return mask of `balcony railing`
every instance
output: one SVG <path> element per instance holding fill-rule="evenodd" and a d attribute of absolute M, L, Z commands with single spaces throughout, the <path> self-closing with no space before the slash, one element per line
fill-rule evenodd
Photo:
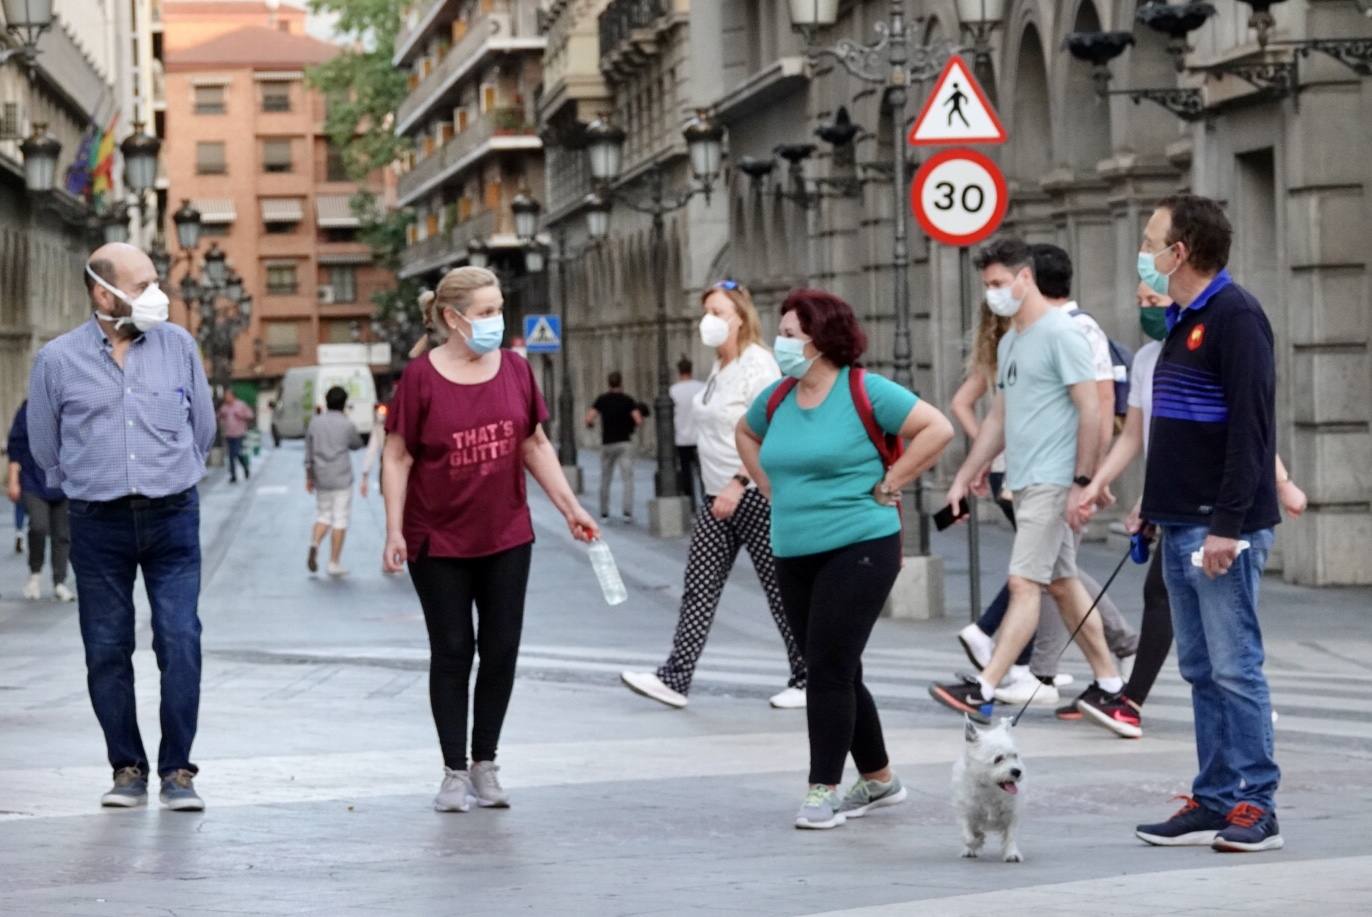
<path fill-rule="evenodd" d="M 669 13 L 669 0 L 614 0 L 599 17 L 600 52 L 603 57 L 610 53 L 636 29 L 645 28 Z"/>
<path fill-rule="evenodd" d="M 479 118 L 463 132 L 455 136 L 420 162 L 412 170 L 398 178 L 397 193 L 402 203 L 408 203 L 411 196 L 438 176 L 450 170 L 484 143 L 497 136 L 518 136 L 537 135 L 536 126 L 526 121 L 520 109 L 493 109 Z"/>
<path fill-rule="evenodd" d="M 476 66 L 480 59 L 480 49 L 495 36 L 512 37 L 512 19 L 505 4 L 498 4 L 493 12 L 472 21 L 465 36 L 453 45 L 438 64 L 407 97 L 397 111 L 396 123 L 402 133 L 407 132 L 414 117 L 424 112 L 456 73 Z"/>
<path fill-rule="evenodd" d="M 435 8 L 449 1 L 447 0 L 433 0 L 418 10 L 413 20 L 413 25 L 406 25 L 396 34 L 395 46 L 399 58 L 401 51 L 406 51 L 416 32 L 424 27 L 430 20 Z"/>
<path fill-rule="evenodd" d="M 454 252 L 465 251 L 466 246 L 473 240 L 478 239 L 485 240 L 495 233 L 499 228 L 497 218 L 499 212 L 495 210 L 486 210 L 453 227 L 449 235 L 451 248 Z"/>

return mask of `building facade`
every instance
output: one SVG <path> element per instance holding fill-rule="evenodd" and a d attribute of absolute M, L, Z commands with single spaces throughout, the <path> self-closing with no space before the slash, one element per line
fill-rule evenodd
<path fill-rule="evenodd" d="M 31 74 L 18 55 L 0 64 L 0 418 L 6 426 L 25 395 L 33 357 L 44 343 L 80 323 L 90 312 L 82 275 L 84 261 L 98 238 L 88 223 L 93 215 L 84 202 L 61 189 L 63 176 L 80 149 L 83 136 L 93 124 L 105 128 L 115 117 L 119 138 L 126 134 L 127 117 L 120 107 L 118 17 L 122 0 L 55 0 L 53 25 L 37 40 L 38 53 Z M 61 144 L 55 190 L 37 195 L 26 190 L 23 159 L 19 144 L 40 125 Z M 15 40 L 8 32 L 0 32 L 0 50 L 14 48 Z M 116 166 L 111 198 L 119 197 L 123 178 Z"/>
<path fill-rule="evenodd" d="M 396 205 L 414 214 L 400 275 L 433 285 L 446 269 L 469 262 L 472 248 L 488 252 L 489 264 L 502 276 L 506 294 L 507 324 L 516 328 L 523 313 L 539 311 L 547 305 L 544 281 L 525 272 L 522 242 L 515 235 L 510 203 L 521 190 L 543 186 L 543 143 L 537 130 L 536 107 L 544 40 L 538 29 L 540 4 L 531 0 L 425 0 L 412 6 L 396 45 L 393 63 L 408 72 L 410 93 L 395 115 L 395 130 L 412 141 L 412 147 L 397 166 Z"/>
<path fill-rule="evenodd" d="M 369 340 L 373 293 L 390 281 L 388 275 L 373 266 L 369 247 L 357 239 L 358 222 L 349 203 L 358 190 L 324 132 L 325 100 L 305 83 L 305 70 L 338 54 L 339 48 L 304 35 L 305 11 L 263 3 L 180 3 L 164 6 L 166 46 L 166 121 L 169 133 L 163 153 L 175 206 L 186 199 L 200 212 L 202 232 L 194 263 L 197 275 L 211 246 L 225 253 L 254 301 L 249 327 L 236 338 L 233 378 L 266 382 L 279 378 L 290 366 L 314 364 L 317 344 Z M 175 300 L 188 264 L 185 253 L 172 247 L 175 256 L 167 288 Z M 174 301 L 173 317 L 190 324 L 193 309 Z M 166 238 L 176 240 L 175 229 L 168 223 Z"/>

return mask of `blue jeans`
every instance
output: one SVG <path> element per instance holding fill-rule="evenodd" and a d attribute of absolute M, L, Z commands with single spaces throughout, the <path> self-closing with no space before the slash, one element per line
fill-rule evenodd
<path fill-rule="evenodd" d="M 236 463 L 241 464 L 245 475 L 249 474 L 249 462 L 247 456 L 243 451 L 244 437 L 225 437 L 228 455 L 227 465 L 231 481 L 236 480 Z"/>
<path fill-rule="evenodd" d="M 130 498 L 103 503 L 70 500 L 71 559 L 77 578 L 80 627 L 84 645 L 92 705 L 105 736 L 109 761 L 114 770 L 134 765 L 149 774 L 148 761 L 138 727 L 132 658 L 135 647 L 135 615 L 133 592 L 137 570 L 141 567 L 152 612 L 153 647 L 161 674 L 159 774 L 164 776 L 178 769 L 198 770 L 188 759 L 197 726 L 201 673 L 201 625 L 197 610 L 201 571 L 198 496 L 194 489 L 158 500 Z"/>
<path fill-rule="evenodd" d="M 1201 548 L 1208 534 L 1207 526 L 1163 526 L 1164 576 L 1171 606 L 1180 672 L 1191 686 L 1199 770 L 1192 787 L 1193 798 L 1211 810 L 1225 814 L 1241 801 L 1272 811 L 1281 773 L 1274 759 L 1274 738 L 1268 685 L 1262 670 L 1264 654 L 1257 612 L 1260 579 L 1274 540 L 1271 528 L 1241 535 L 1252 547 L 1239 554 L 1228 573 L 1211 580 L 1191 562 L 1191 554 Z"/>

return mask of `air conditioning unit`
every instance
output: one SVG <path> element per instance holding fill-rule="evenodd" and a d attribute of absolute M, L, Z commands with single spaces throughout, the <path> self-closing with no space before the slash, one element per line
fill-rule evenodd
<path fill-rule="evenodd" d="M 320 285 L 317 289 L 317 299 L 320 304 L 333 304 L 335 301 L 335 293 L 334 288 L 330 285 Z"/>

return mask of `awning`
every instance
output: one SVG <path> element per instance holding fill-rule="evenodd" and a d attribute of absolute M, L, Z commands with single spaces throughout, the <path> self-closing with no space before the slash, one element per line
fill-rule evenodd
<path fill-rule="evenodd" d="M 367 252 L 355 252 L 353 253 L 319 253 L 317 260 L 320 265 L 329 266 L 362 265 L 372 264 L 373 256 Z"/>
<path fill-rule="evenodd" d="M 350 203 L 350 195 L 342 194 L 320 194 L 315 197 L 317 224 L 320 228 L 355 228 L 359 226 L 359 221 L 353 212 Z"/>
<path fill-rule="evenodd" d="M 264 223 L 299 223 L 303 218 L 303 202 L 301 198 L 262 198 L 261 203 L 262 218 Z"/>
<path fill-rule="evenodd" d="M 192 206 L 199 211 L 201 222 L 216 224 L 231 223 L 236 220 L 236 213 L 233 201 L 228 199 L 192 199 Z"/>

